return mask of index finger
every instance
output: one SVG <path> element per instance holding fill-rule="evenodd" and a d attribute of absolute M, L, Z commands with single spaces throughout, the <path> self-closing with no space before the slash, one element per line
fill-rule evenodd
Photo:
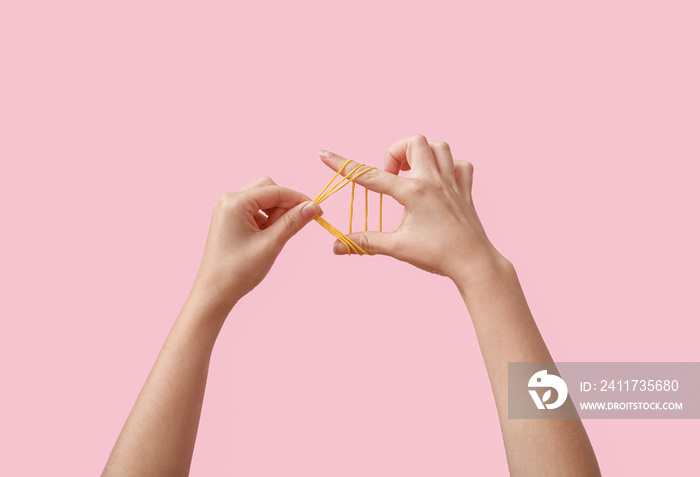
<path fill-rule="evenodd" d="M 351 177 L 355 177 L 354 182 L 375 192 L 388 195 L 402 203 L 401 182 L 406 179 L 384 171 L 379 169 L 374 168 L 358 175 L 357 172 L 361 172 L 364 168 L 360 167 Z M 319 154 L 323 162 L 333 170 L 337 172 L 348 160 L 343 157 L 328 151 L 320 150 Z M 351 160 L 342 171 L 342 174 L 346 175 L 361 164 Z"/>
<path fill-rule="evenodd" d="M 285 209 L 290 209 L 298 204 L 311 199 L 303 193 L 276 185 L 267 185 L 239 192 L 250 199 L 257 207 L 256 211 L 260 209 L 269 209 L 277 207 Z"/>

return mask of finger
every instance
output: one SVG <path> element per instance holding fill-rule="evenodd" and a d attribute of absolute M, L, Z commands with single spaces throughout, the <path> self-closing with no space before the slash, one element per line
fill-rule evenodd
<path fill-rule="evenodd" d="M 271 209 L 267 209 L 271 211 L 269 212 L 266 211 L 267 217 L 267 227 L 271 226 L 274 223 L 282 216 L 286 213 L 288 209 L 278 207 Z M 319 217 L 323 215 L 323 210 L 320 211 Z"/>
<path fill-rule="evenodd" d="M 471 197 L 473 178 L 473 166 L 470 162 L 464 161 L 454 161 L 454 173 L 458 188 L 467 196 Z"/>
<path fill-rule="evenodd" d="M 385 164 L 384 169 L 385 171 L 393 174 L 398 175 L 400 171 L 405 171 L 410 170 L 410 166 L 407 161 L 401 162 L 397 160 L 387 151 L 385 154 Z"/>
<path fill-rule="evenodd" d="M 303 193 L 275 185 L 267 185 L 250 189 L 243 192 L 250 204 L 255 207 L 255 211 L 262 209 L 262 210 L 271 209 L 277 207 L 281 207 L 285 209 L 289 209 L 302 202 L 310 200 L 310 198 Z"/>
<path fill-rule="evenodd" d="M 348 234 L 347 237 L 358 245 L 364 250 L 370 254 L 392 255 L 393 236 L 391 233 L 370 231 L 362 232 Z M 345 244 L 337 240 L 333 246 L 333 250 L 334 254 L 339 255 L 348 254 L 357 252 L 349 251 Z"/>
<path fill-rule="evenodd" d="M 262 213 L 258 211 L 253 217 L 258 227 L 258 228 L 262 230 L 266 228 L 266 225 L 268 221 L 268 217 L 267 217 Z"/>
<path fill-rule="evenodd" d="M 354 182 L 375 192 L 388 195 L 395 198 L 398 202 L 402 203 L 402 184 L 405 179 L 378 169 L 374 168 L 356 177 Z M 334 171 L 339 171 L 343 165 L 347 160 L 341 156 L 322 149 L 319 153 L 322 161 Z M 360 164 L 351 160 L 340 174 L 347 175 Z M 366 166 L 357 169 L 350 177 L 352 177 L 366 168 Z"/>
<path fill-rule="evenodd" d="M 273 239 L 278 245 L 282 246 L 294 235 L 313 219 L 321 214 L 321 209 L 318 203 L 311 201 L 306 201 L 289 209 L 272 224 L 268 225 L 266 233 L 273 237 Z"/>
<path fill-rule="evenodd" d="M 263 211 L 268 217 L 268 221 L 271 216 L 275 215 L 278 217 L 282 214 L 288 210 L 288 209 L 276 207 L 271 207 L 273 208 L 264 209 Z"/>
<path fill-rule="evenodd" d="M 429 141 L 429 144 L 439 171 L 444 178 L 454 184 L 455 180 L 454 162 L 449 145 L 443 141 Z"/>
<path fill-rule="evenodd" d="M 286 209 L 278 207 L 279 208 L 272 209 L 272 211 L 268 214 L 267 223 L 268 227 L 277 221 L 280 217 L 286 213 L 288 209 Z"/>
<path fill-rule="evenodd" d="M 258 179 L 245 185 L 238 190 L 243 191 L 267 185 L 276 185 L 274 181 L 269 177 L 265 176 Z"/>
<path fill-rule="evenodd" d="M 417 174 L 433 174 L 438 170 L 433 153 L 427 140 L 424 135 L 415 135 L 411 137 L 402 139 L 388 147 L 385 160 L 385 169 L 395 174 L 400 170 L 411 170 Z"/>

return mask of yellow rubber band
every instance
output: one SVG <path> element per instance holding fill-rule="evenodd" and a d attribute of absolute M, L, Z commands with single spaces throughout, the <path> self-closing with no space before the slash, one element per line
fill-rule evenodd
<path fill-rule="evenodd" d="M 368 232 L 368 190 L 369 189 L 365 188 L 365 219 L 364 230 Z"/>
<path fill-rule="evenodd" d="M 349 217 L 349 221 L 348 234 L 352 233 L 352 226 L 353 216 L 354 204 L 355 182 L 352 183 L 351 191 L 350 208 Z"/>
<path fill-rule="evenodd" d="M 359 164 L 347 173 L 344 173 L 346 166 L 352 161 L 347 159 L 331 179 L 313 200 L 319 204 L 340 190 L 348 184 L 352 183 L 351 191 L 350 210 L 349 233 L 352 233 L 352 226 L 354 203 L 355 180 L 363 174 L 375 168 L 364 164 Z M 361 255 L 369 253 L 324 219 L 318 216 L 315 220 L 324 228 L 346 246 L 349 254 L 355 253 Z M 368 189 L 365 187 L 365 226 L 364 230 L 368 231 Z M 379 231 L 382 231 L 382 201 L 383 197 L 380 193 L 379 201 L 380 205 L 379 210 Z M 336 179 L 340 174 L 343 177 L 337 183 L 333 184 Z M 361 167 L 365 168 L 358 171 Z"/>

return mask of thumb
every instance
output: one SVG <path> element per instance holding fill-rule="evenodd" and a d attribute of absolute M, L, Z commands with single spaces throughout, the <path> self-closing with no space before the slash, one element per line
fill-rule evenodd
<path fill-rule="evenodd" d="M 393 242 L 391 239 L 391 233 L 372 231 L 361 232 L 348 234 L 347 237 L 358 245 L 364 250 L 370 254 L 392 255 Z M 348 249 L 341 241 L 335 241 L 333 248 L 333 252 L 337 255 L 348 254 Z"/>
<path fill-rule="evenodd" d="M 283 245 L 294 235 L 313 219 L 319 216 L 322 212 L 319 204 L 312 201 L 305 201 L 289 210 L 277 220 L 267 229 L 271 235 L 273 235 L 278 242 Z"/>

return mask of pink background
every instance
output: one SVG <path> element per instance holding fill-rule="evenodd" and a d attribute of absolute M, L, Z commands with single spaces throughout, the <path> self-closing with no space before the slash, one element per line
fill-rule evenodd
<path fill-rule="evenodd" d="M 475 201 L 493 243 L 514 262 L 545 339 L 558 361 L 700 361 L 698 315 L 700 126 L 700 38 L 698 2 L 343 2 L 169 2 L 15 1 L 0 7 L 0 238 L 0 475 L 98 475 L 192 283 L 216 198 L 262 175 L 313 196 L 331 176 L 315 155 L 319 146 L 379 167 L 387 145 L 418 132 L 450 143 L 456 157 L 475 163 Z M 445 280 L 383 257 L 346 258 L 331 255 L 332 236 L 313 223 L 291 241 L 265 282 L 234 309 L 215 349 L 191 475 L 300 476 L 423 476 L 506 475 L 507 468 L 492 396 L 471 324 L 456 290 Z M 605 475 L 688 475 L 698 468 L 699 421 L 585 421 Z M 330 200 L 325 216 L 345 229 L 347 195 Z M 397 211 L 388 204 L 389 222 Z"/>

